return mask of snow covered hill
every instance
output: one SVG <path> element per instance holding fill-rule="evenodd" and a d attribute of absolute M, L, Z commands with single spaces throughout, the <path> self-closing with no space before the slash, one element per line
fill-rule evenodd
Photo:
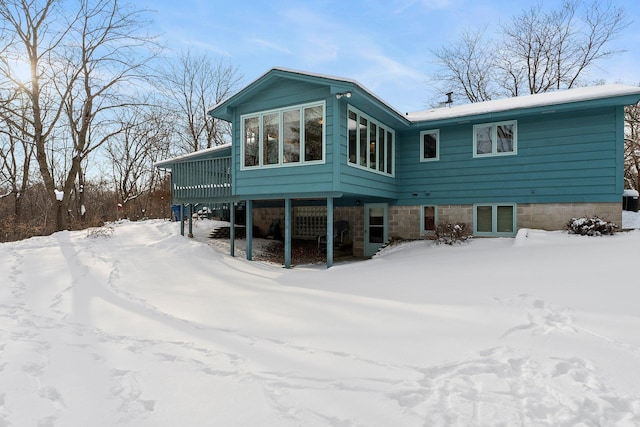
<path fill-rule="evenodd" d="M 90 232 L 67 232 L 0 245 L 0 395 L 0 426 L 424 426 L 455 425 L 632 426 L 640 424 L 640 289 L 638 282 L 639 230 L 595 238 L 532 230 L 521 231 L 516 239 L 479 239 L 453 247 L 416 242 L 390 247 L 371 260 L 338 264 L 329 270 L 319 266 L 302 266 L 289 270 L 273 265 L 230 257 L 203 239 L 210 226 L 203 220 L 196 225 L 197 240 L 180 237 L 176 222 L 149 221 L 136 223 L 125 222 Z"/>

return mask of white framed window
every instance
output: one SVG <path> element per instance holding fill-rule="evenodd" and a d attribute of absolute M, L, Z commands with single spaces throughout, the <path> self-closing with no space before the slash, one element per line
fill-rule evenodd
<path fill-rule="evenodd" d="M 349 105 L 347 111 L 348 142 L 347 157 L 347 165 L 387 175 L 393 176 L 395 172 L 394 167 L 395 134 L 394 130 L 372 118 L 353 107 Z"/>
<path fill-rule="evenodd" d="M 439 148 L 439 130 L 428 130 L 420 132 L 420 161 L 435 161 L 439 160 L 440 149 Z"/>
<path fill-rule="evenodd" d="M 513 155 L 517 154 L 517 121 L 507 121 L 501 122 L 473 125 L 473 157 L 501 156 L 502 155 Z"/>
<path fill-rule="evenodd" d="M 260 167 L 275 167 L 324 162 L 326 149 L 325 140 L 325 102 L 323 101 L 245 115 L 241 115 L 241 170 Z"/>
<path fill-rule="evenodd" d="M 421 205 L 420 224 L 420 234 L 423 235 L 431 234 L 435 233 L 438 222 L 438 209 L 436 205 Z"/>
<path fill-rule="evenodd" d="M 512 236 L 516 234 L 517 228 L 517 205 L 514 203 L 495 203 L 491 204 L 475 204 L 473 208 L 474 235 L 483 236 Z"/>

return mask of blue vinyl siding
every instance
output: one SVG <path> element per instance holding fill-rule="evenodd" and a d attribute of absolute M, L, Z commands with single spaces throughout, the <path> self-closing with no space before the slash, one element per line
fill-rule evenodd
<path fill-rule="evenodd" d="M 541 203 L 602 202 L 614 202 L 620 200 L 622 177 L 619 148 L 622 144 L 620 129 L 616 127 L 616 117 L 623 107 L 608 107 L 560 114 L 538 114 L 534 116 L 521 116 L 518 120 L 518 154 L 513 156 L 478 158 L 473 158 L 473 126 L 476 122 L 440 127 L 440 162 L 420 163 L 419 130 L 401 133 L 399 138 L 398 161 L 398 171 L 399 204 L 467 204 L 485 202 Z"/>
<path fill-rule="evenodd" d="M 278 82 L 259 92 L 252 98 L 249 104 L 240 105 L 235 112 L 233 123 L 233 135 L 234 145 L 233 154 L 235 175 L 234 176 L 234 194 L 238 196 L 250 195 L 255 196 L 263 195 L 267 196 L 313 192 L 328 192 L 333 191 L 334 174 L 332 172 L 332 162 L 334 157 L 333 134 L 334 130 L 333 121 L 335 96 L 330 95 L 328 87 L 303 82 L 291 81 Z M 240 119 L 241 115 L 308 103 L 326 100 L 325 111 L 325 133 L 324 137 L 326 149 L 324 163 L 320 164 L 293 164 L 279 167 L 259 168 L 247 170 L 240 170 L 240 156 L 241 126 Z"/>
<path fill-rule="evenodd" d="M 269 196 L 291 194 L 332 192 L 391 199 L 396 197 L 396 179 L 370 171 L 347 166 L 347 142 L 346 99 L 340 101 L 329 91 L 329 87 L 302 82 L 290 82 L 274 84 L 256 94 L 249 104 L 239 105 L 235 112 L 233 123 L 233 137 L 234 141 L 233 154 L 235 173 L 233 177 L 234 195 Z M 280 167 L 240 170 L 240 152 L 241 130 L 240 117 L 245 114 L 317 101 L 325 100 L 325 160 L 323 164 L 289 165 Z"/>
<path fill-rule="evenodd" d="M 340 173 L 339 190 L 347 194 L 352 194 L 356 195 L 390 199 L 395 199 L 397 196 L 397 182 L 395 178 L 372 171 L 348 165 L 347 156 L 348 149 L 347 122 L 347 106 L 342 103 L 341 108 L 339 131 L 340 129 L 339 144 L 339 154 Z M 368 114 L 374 119 L 379 121 L 386 126 L 391 127 L 384 121 L 385 117 L 381 118 Z M 397 150 L 392 154 L 397 157 Z M 397 130 L 395 137 L 397 140 Z"/>
<path fill-rule="evenodd" d="M 553 203 L 618 202 L 622 193 L 623 105 L 636 102 L 638 95 L 632 93 L 598 99 L 491 111 L 475 109 L 471 115 L 424 114 L 424 121 L 413 122 L 361 87 L 356 82 L 278 69 L 274 69 L 210 112 L 213 116 L 231 121 L 233 127 L 232 180 L 233 195 L 239 198 L 322 198 L 327 196 L 404 205 L 431 205 L 493 203 Z M 275 167 L 240 169 L 241 116 L 322 101 L 325 106 L 325 155 L 322 163 L 286 165 Z M 383 126 L 395 130 L 395 177 L 363 168 L 348 166 L 347 105 L 351 105 Z M 506 122 L 517 122 L 517 154 L 474 157 L 474 125 Z M 439 161 L 421 162 L 420 131 L 439 130 Z M 351 97 L 336 98 L 336 94 L 350 91 Z"/>

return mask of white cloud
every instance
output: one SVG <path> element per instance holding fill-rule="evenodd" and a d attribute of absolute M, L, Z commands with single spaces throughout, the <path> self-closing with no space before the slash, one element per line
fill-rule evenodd
<path fill-rule="evenodd" d="M 200 41 L 201 40 L 196 40 L 190 39 L 192 40 L 183 40 L 182 43 L 187 46 L 193 46 L 200 49 L 218 54 L 224 56 L 232 56 L 227 50 L 220 47 L 216 45 Z"/>
<path fill-rule="evenodd" d="M 289 55 L 293 54 L 289 49 L 284 47 L 280 43 L 268 41 L 260 38 L 250 38 L 246 41 L 251 44 L 256 45 L 262 48 L 266 48 L 275 51 Z"/>

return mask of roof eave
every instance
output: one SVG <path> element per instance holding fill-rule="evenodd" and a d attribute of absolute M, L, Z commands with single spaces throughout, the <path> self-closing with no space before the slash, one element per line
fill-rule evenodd
<path fill-rule="evenodd" d="M 501 110 L 457 115 L 444 118 L 427 118 L 420 120 L 411 120 L 412 127 L 423 127 L 427 124 L 433 126 L 438 126 L 480 121 L 508 119 L 529 115 L 558 113 L 571 110 L 573 111 L 593 108 L 619 106 L 634 105 L 640 102 L 640 93 L 632 93 L 634 94 L 621 95 L 592 99 L 530 107 L 512 108 L 508 108 Z"/>
<path fill-rule="evenodd" d="M 272 80 L 279 77 L 295 78 L 299 80 L 305 80 L 314 83 L 329 85 L 331 94 L 335 94 L 348 91 L 357 92 L 371 101 L 379 104 L 385 109 L 398 118 L 398 120 L 408 125 L 410 122 L 405 115 L 400 112 L 355 80 L 344 78 L 289 69 L 284 68 L 274 67 L 256 79 L 241 90 L 229 98 L 217 104 L 208 111 L 209 116 L 231 122 L 233 118 L 233 110 L 235 106 L 241 103 L 244 99 L 252 96 L 254 92 L 263 86 L 267 85 Z"/>

